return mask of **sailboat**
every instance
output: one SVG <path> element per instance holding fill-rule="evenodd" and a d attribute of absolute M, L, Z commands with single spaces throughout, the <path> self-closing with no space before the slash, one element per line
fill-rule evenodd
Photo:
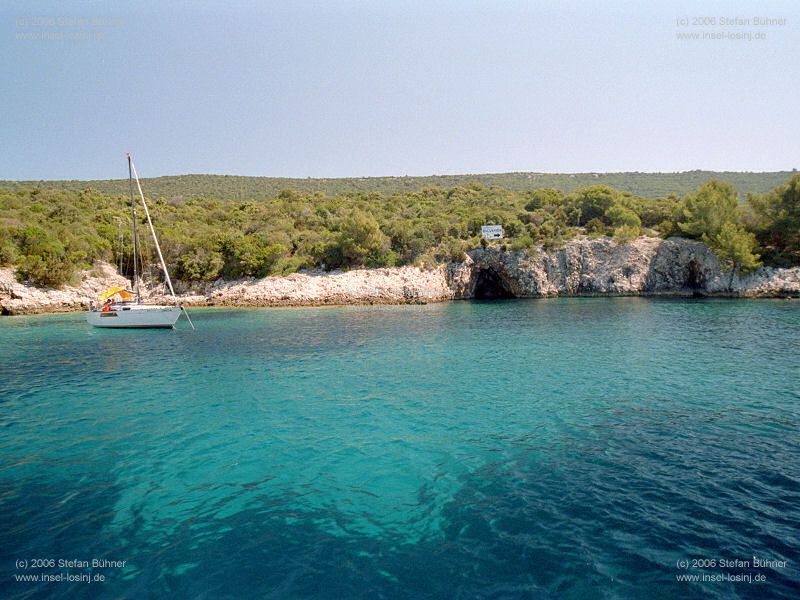
<path fill-rule="evenodd" d="M 173 328 L 183 313 L 191 325 L 191 320 L 183 307 L 179 305 L 159 305 L 143 303 L 139 278 L 136 202 L 133 187 L 135 181 L 164 276 L 165 281 L 173 298 L 177 300 L 152 222 L 147 205 L 131 155 L 127 153 L 129 172 L 129 188 L 132 219 L 133 267 L 133 290 L 129 291 L 119 287 L 113 287 L 100 295 L 101 304 L 92 306 L 87 314 L 87 322 L 95 327 L 112 328 Z"/>

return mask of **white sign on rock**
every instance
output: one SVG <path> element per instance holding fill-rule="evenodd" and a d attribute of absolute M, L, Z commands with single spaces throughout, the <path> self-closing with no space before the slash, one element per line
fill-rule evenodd
<path fill-rule="evenodd" d="M 502 226 L 498 225 L 487 225 L 481 227 L 481 232 L 483 237 L 488 240 L 503 239 L 503 230 Z"/>

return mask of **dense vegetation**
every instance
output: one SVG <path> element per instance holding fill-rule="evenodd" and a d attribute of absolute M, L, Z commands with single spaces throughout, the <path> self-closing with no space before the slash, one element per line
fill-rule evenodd
<path fill-rule="evenodd" d="M 638 172 L 555 174 L 518 172 L 497 174 L 344 178 L 319 179 L 315 178 L 286 178 L 202 175 L 169 176 L 143 179 L 142 184 L 147 193 L 155 197 L 173 197 L 230 200 L 269 200 L 285 189 L 292 189 L 302 193 L 320 193 L 330 196 L 364 192 L 377 192 L 387 195 L 412 192 L 431 187 L 452 188 L 478 182 L 486 188 L 500 187 L 510 191 L 521 192 L 536 189 L 556 189 L 569 194 L 581 188 L 597 185 L 604 185 L 645 198 L 661 198 L 673 193 L 682 196 L 691 192 L 708 180 L 715 179 L 729 182 L 740 192 L 742 200 L 749 193 L 765 193 L 787 180 L 793 174 L 787 171 L 754 173 L 742 172 L 718 172 L 697 170 L 677 173 L 642 173 Z M 125 195 L 128 191 L 128 179 L 117 180 L 71 181 L 0 181 L 0 191 L 14 191 L 38 188 L 80 192 L 88 188 L 112 195 Z"/>
<path fill-rule="evenodd" d="M 612 236 L 623 243 L 638 235 L 676 235 L 705 240 L 731 270 L 750 270 L 763 260 L 772 265 L 800 265 L 800 175 L 795 175 L 787 182 L 763 194 L 750 194 L 744 206 L 732 184 L 713 180 L 681 198 L 673 194 L 653 200 L 599 184 L 568 193 L 555 189 L 512 191 L 475 182 L 450 188 L 430 187 L 404 193 L 356 192 L 333 196 L 287 189 L 266 200 L 233 200 L 157 197 L 149 201 L 166 259 L 177 279 L 197 281 L 290 273 L 305 268 L 346 268 L 363 266 L 428 265 L 463 258 L 465 251 L 482 243 L 478 233 L 483 224 L 502 224 L 507 238 L 503 243 L 512 249 L 555 248 L 576 235 Z M 36 188 L 0 192 L 0 264 L 15 264 L 19 278 L 54 286 L 70 281 L 77 271 L 103 259 L 130 268 L 130 210 L 127 197 L 92 190 L 72 191 Z M 144 263 L 154 263 L 153 248 L 146 246 Z"/>

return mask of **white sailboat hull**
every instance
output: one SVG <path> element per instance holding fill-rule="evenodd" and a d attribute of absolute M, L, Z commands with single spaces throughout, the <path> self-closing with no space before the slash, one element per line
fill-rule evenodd
<path fill-rule="evenodd" d="M 137 305 L 115 305 L 109 310 L 92 310 L 87 313 L 87 322 L 95 327 L 108 328 L 173 328 L 181 314 L 182 308 L 174 306 L 144 305 Z"/>

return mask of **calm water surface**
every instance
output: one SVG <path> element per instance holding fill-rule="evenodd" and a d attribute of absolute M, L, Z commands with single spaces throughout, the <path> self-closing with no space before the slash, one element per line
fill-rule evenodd
<path fill-rule="evenodd" d="M 67 597 L 492 598 L 792 598 L 800 591 L 800 304 L 790 301 L 700 301 L 631 299 L 535 300 L 417 306 L 192 311 L 198 331 L 119 331 L 91 329 L 80 315 L 2 318 L 0 325 L 0 595 L 15 598 Z M 787 560 L 786 568 L 680 569 L 680 559 L 751 559 Z M 126 560 L 124 568 L 18 569 L 14 561 L 35 559 Z M 19 573 L 103 574 L 105 583 L 15 583 Z M 764 574 L 767 582 L 678 582 L 677 574 Z"/>

